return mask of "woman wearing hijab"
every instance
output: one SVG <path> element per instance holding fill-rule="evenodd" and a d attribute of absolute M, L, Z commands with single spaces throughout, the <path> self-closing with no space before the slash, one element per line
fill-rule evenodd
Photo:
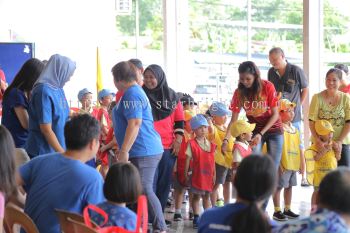
<path fill-rule="evenodd" d="M 76 67 L 75 62 L 68 58 L 57 54 L 51 56 L 43 71 L 34 86 L 31 99 L 29 105 L 29 133 L 25 148 L 29 156 L 32 158 L 38 155 L 55 152 L 64 152 L 65 148 L 64 133 L 64 126 L 69 116 L 69 107 L 64 92 L 63 87 L 73 74 Z"/>
<path fill-rule="evenodd" d="M 184 117 L 183 108 L 178 96 L 174 90 L 168 87 L 165 73 L 160 66 L 154 64 L 147 67 L 144 73 L 144 83 L 143 88 L 150 102 L 156 131 L 160 134 L 164 151 L 156 172 L 154 185 L 157 196 L 161 202 L 163 213 L 165 208 L 170 190 L 171 178 L 173 169 L 182 141 L 182 137 L 184 130 Z"/>

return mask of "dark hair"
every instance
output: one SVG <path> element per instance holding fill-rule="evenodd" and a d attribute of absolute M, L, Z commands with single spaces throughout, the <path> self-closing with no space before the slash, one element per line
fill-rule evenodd
<path fill-rule="evenodd" d="M 243 84 L 239 82 L 238 87 L 238 92 L 240 100 L 240 106 L 243 106 L 244 101 L 247 100 L 257 100 L 260 95 L 262 88 L 262 83 L 260 73 L 260 71 L 253 61 L 245 61 L 239 65 L 238 70 L 239 74 L 247 73 L 250 74 L 254 76 L 254 80 L 253 84 L 251 88 L 246 88 Z"/>
<path fill-rule="evenodd" d="M 341 213 L 349 215 L 350 213 L 350 172 L 349 168 L 344 167 L 340 167 L 335 170 L 328 173 L 321 182 L 319 188 L 318 194 L 319 200 L 318 200 L 320 204 L 329 209 L 338 213 Z"/>
<path fill-rule="evenodd" d="M 117 163 L 112 165 L 107 174 L 104 185 L 103 190 L 104 190 L 104 194 L 107 200 L 118 203 L 132 203 L 136 202 L 138 198 L 142 191 L 141 181 L 139 173 L 136 167 L 130 163 Z"/>
<path fill-rule="evenodd" d="M 284 51 L 283 52 L 282 48 L 278 47 L 272 47 L 274 48 L 270 49 L 269 54 L 270 55 L 274 53 L 283 55 L 284 56 L 285 56 Z"/>
<path fill-rule="evenodd" d="M 10 195 L 16 194 L 17 191 L 15 179 L 15 164 L 14 160 L 15 156 L 15 147 L 14 142 L 12 136 L 8 130 L 2 125 L 0 125 L 0 161 L 1 159 L 0 166 L 0 192 L 4 193 L 5 197 L 12 196 Z"/>
<path fill-rule="evenodd" d="M 98 121 L 93 117 L 88 114 L 81 114 L 71 118 L 65 125 L 64 130 L 65 141 L 67 149 L 72 150 L 78 150 L 82 149 L 88 145 L 93 139 L 98 139 L 100 134 L 100 126 Z"/>
<path fill-rule="evenodd" d="M 141 61 L 141 60 L 134 58 L 135 59 L 131 59 L 127 62 L 130 62 L 139 69 L 143 69 L 143 65 Z"/>
<path fill-rule="evenodd" d="M 11 83 L 5 91 L 4 94 L 3 98 L 5 99 L 13 88 L 17 88 L 22 91 L 27 93 L 28 94 L 32 89 L 35 82 L 36 82 L 45 66 L 43 62 L 38 59 L 34 58 L 31 58 L 25 62 L 19 71 L 16 75 Z"/>
<path fill-rule="evenodd" d="M 123 81 L 128 82 L 136 81 L 137 79 L 137 73 L 135 65 L 133 63 L 126 61 L 125 61 L 117 63 L 112 69 L 112 72 L 114 79 L 115 82 Z"/>
<path fill-rule="evenodd" d="M 237 196 L 243 200 L 249 203 L 247 207 L 241 210 L 240 212 L 235 214 L 232 220 L 232 232 L 239 233 L 259 233 L 270 232 L 270 225 L 265 215 L 257 205 L 257 202 L 265 200 L 274 192 L 276 185 L 276 169 L 272 160 L 269 156 L 256 154 L 253 154 L 243 159 L 238 168 L 234 181 L 234 185 L 237 191 Z"/>
<path fill-rule="evenodd" d="M 334 73 L 335 73 L 340 81 L 341 79 L 342 81 L 342 71 L 340 69 L 334 68 L 332 68 L 328 70 L 326 74 L 326 78 L 329 74 Z"/>
<path fill-rule="evenodd" d="M 348 66 L 345 64 L 337 64 L 333 67 L 339 69 L 343 71 L 348 75 L 349 71 Z"/>

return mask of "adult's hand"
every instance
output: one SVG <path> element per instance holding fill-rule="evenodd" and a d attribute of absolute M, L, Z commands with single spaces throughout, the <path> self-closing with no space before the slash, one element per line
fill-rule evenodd
<path fill-rule="evenodd" d="M 172 147 L 171 145 L 172 151 L 172 153 L 176 156 L 178 156 L 179 151 L 181 146 L 181 142 L 176 139 L 173 141 Z"/>
<path fill-rule="evenodd" d="M 128 162 L 129 157 L 129 153 L 125 151 L 119 151 L 118 156 L 117 154 L 117 158 L 118 162 L 124 162 L 124 163 Z"/>
<path fill-rule="evenodd" d="M 250 143 L 250 146 L 253 147 L 257 146 L 261 141 L 261 137 L 263 137 L 259 134 L 256 134 L 252 139 Z"/>
<path fill-rule="evenodd" d="M 227 139 L 223 141 L 221 147 L 221 152 L 224 156 L 225 155 L 227 151 L 228 141 Z"/>

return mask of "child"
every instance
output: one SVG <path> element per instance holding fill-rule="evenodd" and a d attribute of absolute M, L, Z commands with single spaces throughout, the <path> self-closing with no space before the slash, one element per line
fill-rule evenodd
<path fill-rule="evenodd" d="M 117 226 L 122 227 L 130 231 L 135 231 L 136 225 L 136 214 L 125 206 L 128 203 L 135 203 L 142 190 L 139 173 L 136 167 L 130 163 L 117 163 L 112 166 L 109 170 L 106 177 L 103 189 L 105 197 L 108 200 L 97 205 L 100 208 L 105 211 L 108 215 L 108 222 L 104 226 Z M 101 226 L 103 224 L 104 218 L 100 215 L 95 212 L 91 212 L 91 219 L 99 225 Z"/>
<path fill-rule="evenodd" d="M 195 102 L 193 97 L 188 94 L 184 93 L 183 95 L 182 93 L 182 96 L 180 100 L 183 106 L 183 109 L 186 110 L 194 110 L 197 105 L 197 103 Z"/>
<path fill-rule="evenodd" d="M 284 141 L 282 149 L 282 153 L 281 162 L 279 169 L 279 179 L 276 192 L 273 194 L 274 210 L 273 219 L 279 221 L 286 221 L 289 219 L 294 219 L 299 217 L 299 215 L 294 213 L 291 209 L 292 191 L 292 187 L 297 185 L 297 179 L 296 174 L 298 170 L 300 172 L 301 165 L 301 161 L 300 134 L 297 128 L 293 126 L 292 121 L 294 117 L 294 109 L 296 104 L 291 102 L 287 99 L 282 99 L 279 103 L 279 112 L 281 120 L 283 125 L 284 133 Z M 284 212 L 282 213 L 280 205 L 280 193 L 283 187 L 284 189 Z"/>
<path fill-rule="evenodd" d="M 117 144 L 114 135 L 113 124 L 111 121 L 110 127 L 107 134 L 105 142 L 101 144 L 100 151 L 99 149 L 98 156 L 98 161 L 101 165 L 100 169 L 99 170 L 102 176 L 105 177 L 107 173 L 109 166 L 111 166 L 115 161 L 115 154 L 116 154 L 113 150 L 113 149 L 117 149 Z M 116 101 L 112 101 L 109 107 L 108 112 L 110 119 L 112 118 L 112 110 L 116 105 Z"/>
<path fill-rule="evenodd" d="M 210 195 L 211 200 L 211 204 L 220 207 L 225 204 L 229 203 L 231 196 L 231 184 L 232 174 L 231 169 L 232 159 L 233 137 L 226 139 L 225 137 L 227 129 L 225 125 L 227 120 L 227 116 L 229 112 L 225 104 L 218 102 L 213 102 L 209 109 L 210 116 L 212 117 L 212 121 L 209 121 L 209 134 L 208 139 L 216 145 L 215 158 L 215 164 L 216 178 L 214 187 L 213 191 Z M 228 140 L 228 145 L 226 153 L 224 155 L 221 151 L 221 147 L 224 140 Z M 223 185 L 223 192 L 224 200 L 219 198 L 218 197 L 218 190 L 220 185 Z"/>
<path fill-rule="evenodd" d="M 307 162 L 307 171 L 313 170 L 313 174 L 306 174 L 309 176 L 311 175 L 312 179 L 308 178 L 309 182 L 313 184 L 314 190 L 311 201 L 312 210 L 316 210 L 316 196 L 320 183 L 324 177 L 329 171 L 334 170 L 337 166 L 337 162 L 340 158 L 340 154 L 338 150 L 334 147 L 332 139 L 334 130 L 331 124 L 326 120 L 315 120 L 315 130 L 318 137 L 321 143 L 316 143 L 312 144 L 310 148 L 306 152 L 306 157 L 308 161 L 310 155 L 312 156 L 314 161 L 313 163 Z M 309 167 L 312 166 L 312 168 Z"/>
<path fill-rule="evenodd" d="M 193 196 L 192 203 L 193 213 L 194 211 L 193 227 L 195 230 L 198 226 L 199 212 L 200 211 L 199 204 L 200 198 L 202 198 L 203 206 L 204 209 L 210 208 L 210 204 L 209 195 L 213 189 L 213 185 L 215 181 L 215 168 L 214 155 L 216 147 L 213 143 L 209 142 L 206 138 L 208 131 L 208 123 L 204 115 L 198 114 L 191 119 L 190 122 L 191 127 L 195 134 L 195 138 L 188 141 L 188 145 L 186 151 L 186 160 L 185 169 L 184 173 L 186 180 L 191 182 L 191 186 L 190 191 Z M 188 173 L 189 171 L 190 160 L 192 160 L 192 175 L 190 180 Z"/>
<path fill-rule="evenodd" d="M 243 159 L 252 153 L 252 150 L 249 144 L 250 141 L 252 137 L 252 133 L 255 128 L 255 124 L 251 124 L 243 120 L 236 120 L 232 125 L 230 131 L 231 131 L 231 135 L 235 138 L 235 141 L 233 147 L 233 153 L 232 151 L 233 156 L 232 169 L 234 171 L 236 171 L 239 165 Z"/>
<path fill-rule="evenodd" d="M 78 92 L 78 100 L 79 100 L 81 104 L 81 108 L 80 108 L 78 113 L 81 114 L 87 113 L 91 115 L 97 119 L 98 114 L 99 110 L 95 108 L 92 107 L 92 92 L 86 88 L 83 89 Z"/>
<path fill-rule="evenodd" d="M 98 118 L 97 118 L 100 123 L 101 127 L 101 143 L 105 143 L 106 138 L 110 127 L 112 122 L 111 119 L 108 114 L 108 108 L 110 104 L 112 101 L 113 96 L 115 96 L 115 94 L 110 90 L 106 89 L 102 89 L 102 90 L 98 92 L 98 100 L 100 104 L 100 108 L 98 114 Z"/>
<path fill-rule="evenodd" d="M 185 191 L 189 184 L 186 184 L 186 180 L 184 174 L 186 159 L 186 153 L 187 145 L 188 141 L 194 138 L 193 132 L 190 125 L 190 121 L 192 117 L 196 115 L 194 111 L 188 110 L 184 110 L 184 135 L 182 141 L 181 147 L 177 157 L 176 165 L 174 166 L 176 170 L 175 171 L 174 193 L 175 197 L 175 206 L 174 221 L 182 221 L 181 209 L 183 197 Z M 193 195 L 190 195 L 190 211 L 189 216 L 190 220 L 193 219 L 193 212 L 191 211 L 192 207 L 191 206 L 192 202 L 191 197 Z M 191 168 L 191 164 L 189 167 Z"/>

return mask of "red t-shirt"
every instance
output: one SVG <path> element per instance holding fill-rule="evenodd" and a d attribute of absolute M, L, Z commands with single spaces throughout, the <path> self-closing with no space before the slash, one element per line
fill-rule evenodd
<path fill-rule="evenodd" d="M 157 121 L 154 122 L 154 126 L 156 130 L 160 135 L 164 150 L 165 149 L 170 149 L 170 147 L 175 137 L 174 132 L 174 123 L 177 121 L 184 121 L 184 116 L 183 107 L 180 101 L 179 101 L 174 111 L 167 117 L 161 120 Z"/>
<path fill-rule="evenodd" d="M 124 94 L 124 92 L 122 91 L 118 91 L 116 94 L 115 100 L 117 104 L 119 102 L 121 98 Z"/>
<path fill-rule="evenodd" d="M 256 123 L 256 126 L 254 132 L 260 132 L 266 124 L 272 115 L 271 108 L 278 106 L 278 99 L 276 91 L 274 85 L 270 82 L 266 80 L 262 80 L 262 88 L 260 96 L 257 100 L 248 100 L 244 101 L 243 106 L 240 106 L 240 99 L 237 88 L 235 91 L 231 102 L 230 109 L 232 112 L 239 113 L 242 107 L 245 111 L 248 119 L 250 123 Z M 267 132 L 272 133 L 279 132 L 279 133 L 283 132 L 282 123 L 280 119 L 278 119 Z"/>
<path fill-rule="evenodd" d="M 346 93 L 350 94 L 350 84 L 348 84 L 348 85 L 344 87 L 339 89 L 340 91 Z"/>

